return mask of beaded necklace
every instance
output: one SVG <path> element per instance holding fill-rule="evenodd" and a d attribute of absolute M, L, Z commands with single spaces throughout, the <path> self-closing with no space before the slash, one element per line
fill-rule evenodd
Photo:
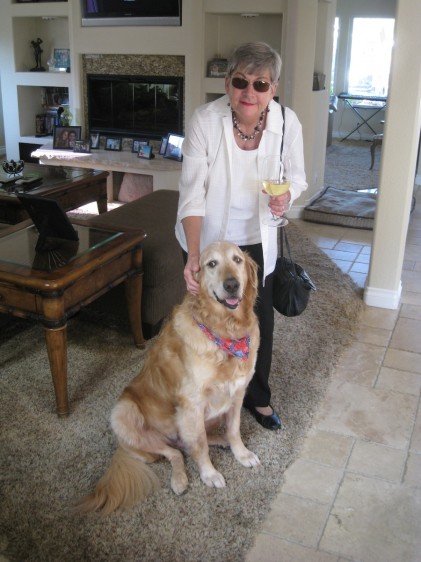
<path fill-rule="evenodd" d="M 254 132 L 250 135 L 247 135 L 240 129 L 238 121 L 234 110 L 230 110 L 232 111 L 232 115 L 233 127 L 238 131 L 237 134 L 241 139 L 245 141 L 254 140 L 261 131 L 261 129 L 265 114 L 265 109 L 261 112 L 259 120 L 257 124 L 254 128 Z"/>

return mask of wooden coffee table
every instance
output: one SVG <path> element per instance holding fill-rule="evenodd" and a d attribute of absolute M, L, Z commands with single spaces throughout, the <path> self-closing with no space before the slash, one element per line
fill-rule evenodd
<path fill-rule="evenodd" d="M 88 169 L 58 166 L 50 166 L 26 163 L 22 174 L 28 176 L 37 174 L 42 178 L 40 183 L 33 184 L 35 187 L 28 186 L 28 192 L 38 196 L 43 196 L 57 200 L 66 212 L 92 202 L 97 202 L 99 213 L 107 212 L 107 182 L 108 172 Z M 15 189 L 25 189 L 20 185 L 15 183 L 0 185 L 0 223 L 15 224 L 28 218 L 27 214 L 18 200 L 14 192 Z M 0 182 L 8 177 L 1 170 L 0 175 Z"/>
<path fill-rule="evenodd" d="M 146 235 L 143 231 L 118 232 L 74 224 L 79 234 L 79 242 L 64 241 L 53 255 L 35 253 L 37 234 L 32 222 L 29 220 L 0 232 L 0 312 L 14 316 L 38 320 L 44 324 L 49 361 L 55 391 L 57 414 L 62 417 L 69 414 L 67 386 L 67 319 L 118 284 L 125 282 L 129 319 L 135 343 L 138 347 L 144 347 L 141 318 L 142 268 L 142 242 Z M 64 265 L 55 267 L 60 259 Z"/>

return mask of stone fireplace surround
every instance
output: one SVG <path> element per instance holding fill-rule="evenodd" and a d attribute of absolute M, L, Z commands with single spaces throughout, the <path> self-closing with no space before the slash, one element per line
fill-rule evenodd
<path fill-rule="evenodd" d="M 184 56 L 166 55 L 120 55 L 98 54 L 86 54 L 82 56 L 82 71 L 83 75 L 82 79 L 84 114 L 84 130 L 88 131 L 87 83 L 86 74 L 132 75 L 165 76 L 170 76 L 185 77 L 185 63 Z M 131 150 L 131 138 L 123 138 L 123 150 Z M 159 149 L 160 141 L 151 141 L 155 152 Z M 105 141 L 105 137 L 101 137 L 101 149 Z M 185 100 L 183 100 L 183 108 L 185 107 Z M 183 115 L 185 115 L 184 108 Z"/>

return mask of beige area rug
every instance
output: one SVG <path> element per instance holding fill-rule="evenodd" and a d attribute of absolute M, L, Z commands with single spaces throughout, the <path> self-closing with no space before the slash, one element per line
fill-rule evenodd
<path fill-rule="evenodd" d="M 285 469 L 295 458 L 342 349 L 350 342 L 363 304 L 360 291 L 348 276 L 342 273 L 291 221 L 288 232 L 294 258 L 306 269 L 319 289 L 311 295 L 309 306 L 300 317 L 288 319 L 277 314 L 271 380 L 274 407 L 281 412 L 286 428 L 278 433 L 263 430 L 243 409 L 241 426 L 245 444 L 259 455 L 262 465 L 255 469 L 246 469 L 237 463 L 229 451 L 211 449 L 214 465 L 226 476 L 226 489 L 209 489 L 200 481 L 196 467 L 187 459 L 190 487 L 185 495 L 177 498 L 169 488 L 170 468 L 166 461 L 157 462 L 152 466 L 163 484 L 160 491 L 130 511 L 101 518 L 94 514 L 81 516 L 71 513 L 72 501 L 91 489 L 110 461 L 116 443 L 109 425 L 110 410 L 123 388 L 137 373 L 146 353 L 133 347 L 124 310 L 120 318 L 86 309 L 69 322 L 68 338 L 69 388 L 72 414 L 64 420 L 55 416 L 52 386 L 42 327 L 29 322 L 17 321 L 4 326 L 0 334 L 0 558 L 13 561 L 108 562 L 154 561 L 158 562 L 243 561 L 282 482 Z"/>

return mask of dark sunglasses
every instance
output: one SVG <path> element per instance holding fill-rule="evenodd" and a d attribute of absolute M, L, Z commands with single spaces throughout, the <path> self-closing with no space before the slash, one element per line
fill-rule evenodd
<path fill-rule="evenodd" d="M 257 80 L 252 83 L 253 87 L 256 92 L 262 93 L 266 92 L 271 88 L 271 83 L 267 81 L 263 80 Z M 250 81 L 244 78 L 240 77 L 232 77 L 231 82 L 232 86 L 237 89 L 242 90 L 246 89 L 250 83 Z"/>

